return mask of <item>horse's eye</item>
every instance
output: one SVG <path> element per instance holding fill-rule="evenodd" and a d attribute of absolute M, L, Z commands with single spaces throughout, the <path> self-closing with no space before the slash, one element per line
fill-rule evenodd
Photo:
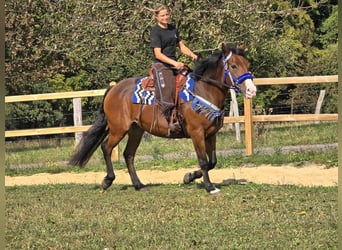
<path fill-rule="evenodd" d="M 231 67 L 231 68 L 235 70 L 236 68 L 237 70 L 237 68 L 236 64 L 232 64 Z"/>

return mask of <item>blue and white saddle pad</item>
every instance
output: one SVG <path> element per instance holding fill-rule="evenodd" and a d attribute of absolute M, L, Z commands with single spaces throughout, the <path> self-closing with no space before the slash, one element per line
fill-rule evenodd
<path fill-rule="evenodd" d="M 187 77 L 187 79 L 182 90 L 179 91 L 179 98 L 183 99 L 186 103 L 193 100 L 192 109 L 198 113 L 204 115 L 208 120 L 213 121 L 217 118 L 223 116 L 223 111 L 221 110 L 213 104 L 201 97 L 193 94 L 194 90 L 194 85 L 195 83 L 193 74 L 190 73 Z M 136 104 L 140 104 L 153 105 L 155 98 L 155 92 L 147 90 L 142 87 L 142 81 L 147 78 L 145 77 L 137 80 L 132 98 L 132 102 Z"/>
<path fill-rule="evenodd" d="M 155 95 L 155 91 L 150 91 L 143 88 L 142 85 L 143 80 L 147 78 L 148 77 L 142 77 L 144 78 L 139 78 L 136 83 L 134 91 L 132 97 L 132 102 L 136 104 L 143 104 L 150 105 L 154 104 Z M 189 73 L 183 89 L 179 91 L 179 97 L 183 99 L 186 102 L 190 101 L 194 98 L 192 94 L 194 90 L 194 83 L 195 83 L 193 74 Z"/>

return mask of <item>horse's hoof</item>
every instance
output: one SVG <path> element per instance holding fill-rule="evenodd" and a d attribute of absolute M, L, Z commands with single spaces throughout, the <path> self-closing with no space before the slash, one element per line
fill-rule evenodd
<path fill-rule="evenodd" d="M 215 188 L 215 189 L 210 191 L 209 193 L 212 195 L 215 195 L 220 194 L 221 190 L 217 188 Z"/>
<path fill-rule="evenodd" d="M 190 184 L 193 180 L 191 176 L 191 173 L 186 173 L 183 179 L 183 183 L 186 184 Z"/>
<path fill-rule="evenodd" d="M 105 190 L 107 189 L 112 185 L 113 181 L 114 180 L 111 180 L 104 178 L 101 184 L 102 189 Z"/>
<path fill-rule="evenodd" d="M 135 190 L 138 191 L 147 191 L 148 189 L 148 187 L 146 185 L 142 184 L 134 186 Z"/>
<path fill-rule="evenodd" d="M 103 194 L 106 190 L 102 188 L 100 190 L 101 195 L 102 194 Z"/>
<path fill-rule="evenodd" d="M 104 181 L 101 183 L 101 187 L 103 191 L 104 189 L 104 191 L 111 185 L 106 184 Z"/>
<path fill-rule="evenodd" d="M 148 186 L 144 186 L 142 187 L 137 191 L 143 192 L 146 192 L 150 190 Z"/>

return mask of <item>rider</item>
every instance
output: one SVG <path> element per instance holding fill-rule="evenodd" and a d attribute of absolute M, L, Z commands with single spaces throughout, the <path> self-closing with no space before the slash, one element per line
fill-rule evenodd
<path fill-rule="evenodd" d="M 193 60 L 197 60 L 197 55 L 192 52 L 183 42 L 180 38 L 177 28 L 174 25 L 170 24 L 170 10 L 166 5 L 158 4 L 157 5 L 154 12 L 157 23 L 152 28 L 150 36 L 151 41 L 150 46 L 152 48 L 154 65 L 152 67 L 153 74 L 156 81 L 156 99 L 160 101 L 162 112 L 168 122 L 170 131 L 176 131 L 177 129 L 173 123 L 172 125 L 171 112 L 175 105 L 174 101 L 175 87 L 175 80 L 178 70 L 182 69 L 185 65 L 181 62 L 178 62 L 176 56 L 176 49 L 179 48 L 181 53 L 192 58 Z"/>

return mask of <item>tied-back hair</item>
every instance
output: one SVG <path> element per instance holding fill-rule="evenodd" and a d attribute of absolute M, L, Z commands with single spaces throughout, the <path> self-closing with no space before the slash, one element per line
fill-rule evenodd
<path fill-rule="evenodd" d="M 167 10 L 169 13 L 170 11 L 169 7 L 163 4 L 157 3 L 155 6 L 154 10 L 153 10 L 156 17 L 162 10 Z"/>
<path fill-rule="evenodd" d="M 207 58 L 203 59 L 200 60 L 195 63 L 194 76 L 195 74 L 195 80 L 200 80 L 204 73 L 204 72 L 208 70 L 209 71 L 213 69 L 216 69 L 217 65 L 217 63 L 221 60 L 223 55 L 222 51 L 218 51 L 216 52 Z M 234 47 L 229 47 L 230 51 L 234 54 L 245 57 L 244 51 L 238 48 Z"/>

